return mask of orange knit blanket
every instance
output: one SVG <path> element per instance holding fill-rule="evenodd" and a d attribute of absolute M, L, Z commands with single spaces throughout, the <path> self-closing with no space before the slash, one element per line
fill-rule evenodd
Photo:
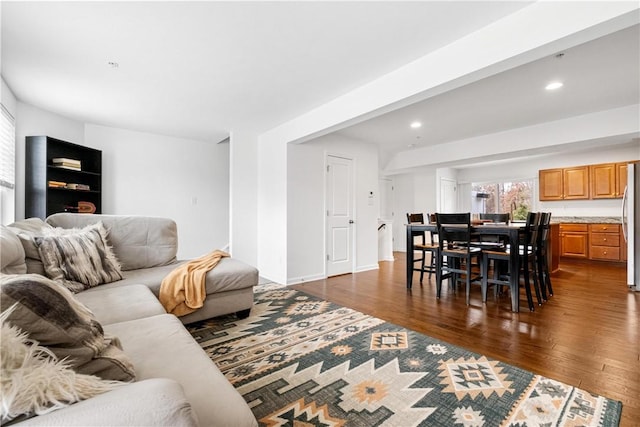
<path fill-rule="evenodd" d="M 179 316 L 183 316 L 192 313 L 203 306 L 206 296 L 206 274 L 216 266 L 223 257 L 229 257 L 229 254 L 220 250 L 214 250 L 213 252 L 182 264 L 168 274 L 162 281 L 159 294 L 159 300 L 167 312 Z"/>

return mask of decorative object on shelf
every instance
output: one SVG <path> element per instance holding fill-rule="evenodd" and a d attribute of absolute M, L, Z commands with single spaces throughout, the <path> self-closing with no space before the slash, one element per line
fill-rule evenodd
<path fill-rule="evenodd" d="M 96 212 L 96 207 L 93 203 L 85 201 L 78 201 L 78 213 L 83 213 L 92 214 Z"/>

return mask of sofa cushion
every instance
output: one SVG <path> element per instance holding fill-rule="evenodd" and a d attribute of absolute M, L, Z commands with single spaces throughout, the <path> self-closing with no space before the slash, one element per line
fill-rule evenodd
<path fill-rule="evenodd" d="M 139 379 L 162 377 L 170 378 L 180 383 L 201 425 L 206 426 L 258 426 L 255 418 L 244 399 L 227 380 L 178 319 L 172 315 L 167 314 L 114 324 L 104 326 L 106 330 L 120 337 L 134 365 Z"/>
<path fill-rule="evenodd" d="M 107 232 L 100 221 L 81 229 L 64 229 L 58 228 L 46 231 L 44 236 L 34 238 L 48 277 L 61 282 L 72 291 L 76 292 L 105 283 L 113 282 L 122 278 L 119 263 L 108 244 L 106 236 Z"/>
<path fill-rule="evenodd" d="M 128 384 L 115 390 L 72 405 L 62 410 L 35 417 L 19 423 L 20 426 L 65 427 L 83 427 L 87 426 L 100 427 L 125 426 L 155 426 L 196 427 L 198 423 L 180 385 L 175 381 L 163 378 L 157 378 Z"/>
<path fill-rule="evenodd" d="M 16 307 L 12 307 L 0 314 L 0 378 L 2 378 L 2 387 L 0 411 L 0 423 L 22 417 L 46 413 L 114 389 L 125 383 L 115 381 L 105 381 L 95 376 L 78 374 L 67 366 L 69 362 L 60 360 L 47 348 L 28 338 L 26 333 L 6 321 Z"/>
<path fill-rule="evenodd" d="M 159 301 L 152 293 L 147 286 L 140 284 L 130 285 L 105 289 L 102 287 L 92 288 L 95 290 L 77 293 L 75 297 L 92 311 L 98 321 L 103 325 L 153 316 L 166 313 Z"/>
<path fill-rule="evenodd" d="M 154 267 L 173 263 L 176 259 L 178 240 L 176 223 L 170 219 L 153 217 L 137 216 L 104 215 L 98 214 L 91 215 L 68 213 L 58 213 L 48 217 L 46 221 L 53 226 L 67 228 L 82 227 L 102 221 L 109 233 L 108 238 L 116 256 L 120 262 L 123 271 Z"/>
<path fill-rule="evenodd" d="M 4 226 L 0 226 L 0 272 L 7 274 L 25 274 L 27 271 L 27 266 L 25 260 L 25 252 L 20 239 L 12 230 Z"/>
<path fill-rule="evenodd" d="M 135 376 L 132 363 L 124 353 L 118 339 L 105 334 L 103 328 L 86 306 L 78 301 L 68 289 L 53 280 L 34 274 L 0 276 L 0 307 L 3 312 L 11 307 L 15 306 L 7 321 L 28 334 L 29 338 L 37 341 L 48 348 L 60 359 L 67 359 L 69 364 L 76 372 L 89 375 L 95 375 L 105 379 L 128 381 L 133 380 Z"/>
<path fill-rule="evenodd" d="M 44 235 L 45 231 L 53 228 L 52 226 L 46 223 L 39 218 L 27 218 L 29 219 L 19 220 L 7 226 L 18 235 L 25 251 L 27 269 L 27 273 L 32 273 L 45 275 L 44 267 L 41 261 L 39 251 L 34 239 L 36 237 Z"/>
<path fill-rule="evenodd" d="M 206 280 L 206 291 L 207 295 L 223 292 L 253 287 L 258 281 L 258 270 L 251 266 L 233 258 L 223 258 L 215 268 L 207 273 Z M 153 294 L 158 297 L 161 283 L 165 276 L 177 267 L 187 261 L 179 261 L 169 265 L 150 268 L 125 271 L 122 272 L 123 278 L 122 280 L 99 286 L 101 287 L 89 289 L 87 292 L 92 292 L 96 289 L 101 289 L 119 287 L 134 284 L 143 284 L 149 287 Z"/>

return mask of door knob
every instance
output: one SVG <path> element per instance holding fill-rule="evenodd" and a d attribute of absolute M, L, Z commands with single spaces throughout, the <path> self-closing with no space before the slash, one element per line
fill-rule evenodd
<path fill-rule="evenodd" d="M 355 222 L 353 220 L 349 220 L 349 224 L 353 224 Z"/>

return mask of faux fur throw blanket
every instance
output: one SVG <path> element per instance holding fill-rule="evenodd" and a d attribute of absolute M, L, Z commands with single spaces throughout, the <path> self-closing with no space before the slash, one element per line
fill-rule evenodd
<path fill-rule="evenodd" d="M 192 313 L 203 306 L 206 296 L 206 288 L 205 283 L 207 273 L 215 267 L 223 257 L 229 257 L 229 254 L 220 250 L 216 250 L 208 254 L 183 264 L 179 266 L 168 274 L 162 281 L 159 296 L 159 300 L 167 312 L 179 316 L 183 316 Z"/>

